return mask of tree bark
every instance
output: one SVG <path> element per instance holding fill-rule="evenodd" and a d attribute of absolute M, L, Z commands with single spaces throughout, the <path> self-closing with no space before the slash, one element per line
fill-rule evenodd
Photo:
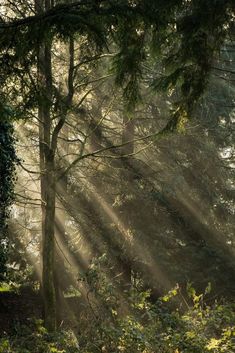
<path fill-rule="evenodd" d="M 131 155 L 134 151 L 134 138 L 135 122 L 132 115 L 124 114 L 123 119 L 122 142 L 124 145 L 121 150 L 121 153 L 124 159 L 125 158 L 127 163 L 123 163 L 123 176 L 131 185 L 133 181 L 133 175 L 132 170 L 127 166 L 129 165 L 128 161 L 131 157 Z M 124 290 L 126 290 L 130 288 L 132 284 L 132 262 L 127 253 L 124 258 L 121 254 L 119 261 L 119 266 L 118 270 L 122 273 L 121 280 L 121 284 Z M 130 226 L 130 225 L 127 218 L 122 220 L 127 230 Z M 125 215 L 127 213 L 125 209 L 125 203 L 122 207 L 122 211 L 121 213 Z M 126 144 L 125 143 L 130 141 L 130 143 Z"/>
<path fill-rule="evenodd" d="M 38 91 L 39 95 L 38 106 L 39 132 L 39 146 L 40 160 L 41 182 L 42 216 L 42 288 L 44 307 L 44 319 L 45 327 L 51 332 L 56 331 L 56 303 L 54 281 L 54 247 L 55 203 L 55 182 L 54 159 L 54 152 L 51 147 L 51 114 L 52 82 L 51 53 L 51 43 L 49 42 L 40 43 L 38 47 L 37 62 Z M 35 0 L 35 9 L 38 14 L 50 8 L 50 1 L 46 0 Z"/>
<path fill-rule="evenodd" d="M 122 142 L 124 144 L 129 141 L 131 142 L 122 147 L 122 153 L 124 156 L 127 155 L 132 154 L 134 151 L 134 144 L 133 139 L 134 141 L 134 136 L 135 122 L 132 116 L 124 115 L 123 120 Z"/>
<path fill-rule="evenodd" d="M 44 317 L 45 327 L 50 331 L 54 331 L 56 328 L 56 300 L 54 278 L 54 263 L 55 241 L 54 229 L 55 227 L 55 183 L 54 160 L 54 156 L 46 156 L 46 173 L 45 177 L 47 186 L 46 193 L 45 220 L 44 230 L 45 230 L 43 246 L 43 274 L 42 279 L 43 287 L 44 309 Z"/>

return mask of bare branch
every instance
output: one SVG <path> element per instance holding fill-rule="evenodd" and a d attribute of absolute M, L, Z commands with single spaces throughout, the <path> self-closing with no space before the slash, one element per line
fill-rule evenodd
<path fill-rule="evenodd" d="M 172 118 L 161 131 L 151 134 L 129 141 L 116 145 L 107 146 L 100 149 L 83 155 L 79 155 L 66 169 L 59 177 L 58 175 L 58 180 L 59 180 L 65 176 L 77 163 L 86 158 L 93 157 L 98 157 L 100 153 L 105 152 L 109 150 L 114 150 L 133 143 L 146 140 L 152 138 L 159 138 L 164 137 L 172 133 L 172 129 L 169 129 L 170 123 L 176 118 Z M 124 156 L 120 156 L 121 159 Z"/>
<path fill-rule="evenodd" d="M 27 168 L 20 162 L 19 163 L 19 164 L 23 170 L 31 174 L 38 174 L 38 175 L 42 173 L 35 171 L 34 171 Z"/>

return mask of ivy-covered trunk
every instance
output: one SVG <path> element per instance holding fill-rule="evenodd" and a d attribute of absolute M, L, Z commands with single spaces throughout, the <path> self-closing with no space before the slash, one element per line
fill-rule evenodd
<path fill-rule="evenodd" d="M 9 113 L 8 109 L 0 101 L 0 281 L 4 278 L 7 268 L 6 269 L 7 253 L 7 247 L 9 240 L 7 236 L 7 221 L 9 214 L 9 207 L 13 201 L 13 193 L 15 177 L 15 165 L 17 162 L 14 146 L 14 132 L 13 127 L 11 123 L 7 121 Z"/>

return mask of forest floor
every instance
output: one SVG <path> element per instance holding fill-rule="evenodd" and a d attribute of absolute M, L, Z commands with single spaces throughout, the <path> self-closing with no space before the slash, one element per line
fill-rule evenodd
<path fill-rule="evenodd" d="M 29 287 L 23 287 L 23 289 L 17 290 L 8 290 L 0 291 L 0 337 L 10 334 L 11 335 L 17 334 L 17 331 L 23 326 L 31 326 L 32 323 L 38 320 L 42 321 L 43 313 L 43 302 L 39 291 L 36 291 Z M 63 303 L 63 307 L 60 303 L 60 312 L 58 316 L 58 327 L 64 328 L 75 327 L 77 326 L 77 322 L 76 318 L 79 318 L 85 307 L 80 297 L 76 296 L 64 298 Z"/>
<path fill-rule="evenodd" d="M 0 336 L 4 335 L 4 334 L 16 331 L 18 327 L 22 325 L 26 325 L 30 322 L 31 318 L 41 319 L 42 315 L 42 301 L 40 295 L 32 290 L 28 289 L 18 293 L 13 291 L 0 291 Z"/>

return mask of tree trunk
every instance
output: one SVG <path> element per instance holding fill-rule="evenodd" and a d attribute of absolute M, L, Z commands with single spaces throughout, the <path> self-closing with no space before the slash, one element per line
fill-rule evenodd
<path fill-rule="evenodd" d="M 54 152 L 51 148 L 51 105 L 52 79 L 51 56 L 51 44 L 49 41 L 46 43 L 41 43 L 38 48 L 37 61 L 38 92 L 39 94 L 38 108 L 39 130 L 40 169 L 41 171 L 41 188 L 42 210 L 42 289 L 44 305 L 44 319 L 45 327 L 51 332 L 56 330 L 56 303 L 54 281 L 54 236 L 55 214 L 55 183 L 54 160 Z M 38 14 L 50 8 L 50 1 L 46 0 L 35 0 L 35 9 Z"/>
<path fill-rule="evenodd" d="M 60 248 L 66 246 L 67 243 L 66 238 L 66 210 L 63 204 L 58 196 L 62 196 L 62 200 L 67 194 L 68 188 L 68 177 L 66 173 L 61 179 L 55 186 L 56 190 L 56 200 L 55 223 L 55 236 L 56 244 L 55 251 L 56 249 L 55 258 L 55 267 L 54 280 L 56 300 L 57 323 L 59 324 L 62 320 L 63 312 L 64 305 L 65 305 L 63 293 L 63 285 L 62 287 L 60 272 L 63 265 L 63 259 L 61 259 Z M 64 125 L 62 131 L 62 137 L 65 139 L 60 141 L 60 147 L 63 154 L 68 154 L 69 152 L 68 144 L 65 140 L 68 139 L 69 135 L 68 126 Z"/>
<path fill-rule="evenodd" d="M 131 142 L 127 144 L 122 147 L 122 154 L 125 156 L 127 156 L 133 153 L 134 151 L 134 144 L 133 139 L 134 141 L 134 136 L 135 122 L 132 116 L 124 115 L 123 120 L 122 142 L 124 144 L 129 141 Z"/>
<path fill-rule="evenodd" d="M 46 161 L 46 175 L 45 177 L 47 185 L 46 194 L 45 219 L 45 223 L 44 228 L 45 230 L 43 246 L 43 272 L 42 281 L 43 287 L 44 309 L 44 317 L 45 327 L 50 331 L 54 331 L 56 328 L 56 301 L 54 279 L 54 263 L 55 241 L 54 231 L 55 221 L 55 185 L 54 162 L 54 156 L 50 157 L 47 156 Z"/>
<path fill-rule="evenodd" d="M 135 122 L 132 116 L 132 113 L 129 117 L 127 113 L 123 118 L 122 142 L 124 145 L 121 151 L 123 158 L 127 159 L 127 163 L 123 163 L 123 171 L 124 177 L 131 185 L 133 181 L 133 175 L 132 171 L 128 166 L 128 159 L 132 157 L 130 156 L 134 151 L 134 138 Z M 119 264 L 120 268 L 118 270 L 122 273 L 121 280 L 123 289 L 128 289 L 131 287 L 132 279 L 132 265 L 130 257 L 126 253 L 125 257 L 121 256 L 119 260 Z M 131 226 L 128 221 L 128 217 L 123 221 L 127 229 Z M 122 207 L 122 211 L 121 213 L 125 215 L 127 213 L 125 209 L 125 203 Z M 127 144 L 125 143 L 131 141 Z"/>

